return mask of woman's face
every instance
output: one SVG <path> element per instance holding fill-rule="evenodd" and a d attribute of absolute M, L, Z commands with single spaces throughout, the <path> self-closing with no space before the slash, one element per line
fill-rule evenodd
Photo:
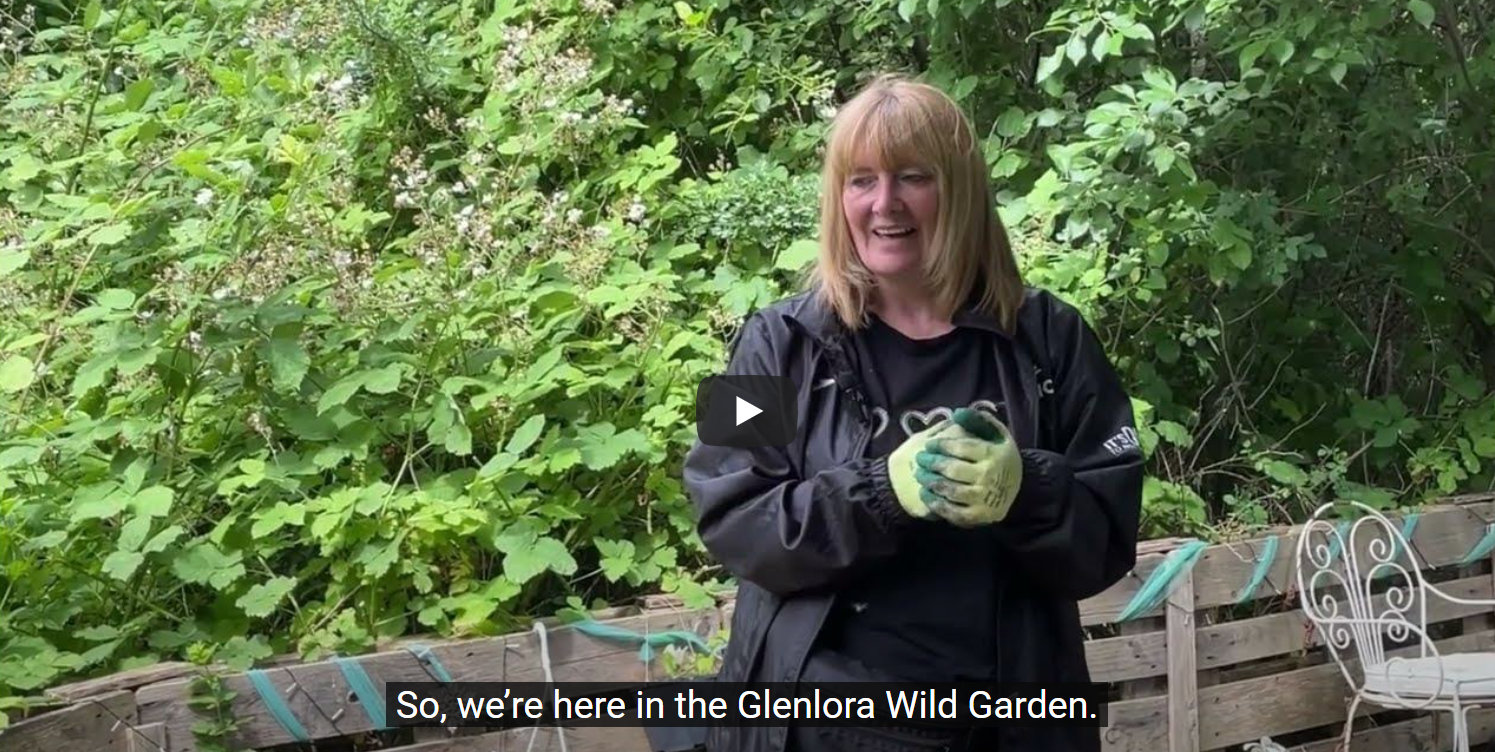
<path fill-rule="evenodd" d="M 876 160 L 859 158 L 848 175 L 842 190 L 843 209 L 853 242 L 864 265 L 878 276 L 896 276 L 918 272 L 936 225 L 939 198 L 936 178 L 931 170 L 918 167 L 905 167 L 894 170 L 878 165 Z"/>

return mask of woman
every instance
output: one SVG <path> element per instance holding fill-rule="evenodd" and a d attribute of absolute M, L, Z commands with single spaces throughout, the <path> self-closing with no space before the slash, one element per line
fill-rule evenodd
<path fill-rule="evenodd" d="M 824 161 L 820 257 L 808 290 L 748 317 L 731 349 L 728 374 L 789 375 L 798 386 L 799 433 L 787 447 L 736 449 L 695 444 L 683 472 L 705 545 L 741 583 L 719 682 L 870 680 L 1050 682 L 1089 682 L 1077 602 L 1107 589 L 1134 565 L 1143 470 L 1129 400 L 1091 328 L 1073 308 L 1045 292 L 1025 288 L 994 206 L 979 140 L 955 102 L 932 86 L 883 76 L 843 107 L 833 123 Z M 1084 751 L 1100 749 L 1097 728 L 1005 728 L 938 738 L 910 729 L 777 728 L 712 728 L 710 752 L 854 749 Z"/>

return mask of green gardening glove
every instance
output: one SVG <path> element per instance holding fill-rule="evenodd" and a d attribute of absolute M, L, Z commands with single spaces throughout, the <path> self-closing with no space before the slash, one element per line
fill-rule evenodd
<path fill-rule="evenodd" d="M 972 527 L 999 522 L 1005 518 L 1013 505 L 1022 481 L 1022 459 L 1017 444 L 1004 424 L 989 414 L 970 408 L 960 408 L 953 414 L 953 423 L 959 429 L 954 435 L 943 435 L 927 443 L 925 450 L 916 455 L 916 478 L 922 488 L 920 498 L 939 516 L 960 527 Z"/>
<path fill-rule="evenodd" d="M 936 424 L 910 436 L 888 456 L 889 479 L 900 505 L 913 516 L 922 519 L 932 518 L 934 513 L 921 497 L 922 487 L 915 474 L 919 471 L 915 458 L 924 451 L 930 442 L 940 437 L 958 435 L 959 428 L 949 420 L 942 420 Z"/>

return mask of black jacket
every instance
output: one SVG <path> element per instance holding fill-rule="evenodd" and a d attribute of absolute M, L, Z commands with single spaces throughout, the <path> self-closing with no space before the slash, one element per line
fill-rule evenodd
<path fill-rule="evenodd" d="M 804 292 L 749 316 L 732 346 L 727 373 L 786 375 L 796 383 L 800 428 L 792 444 L 782 448 L 736 449 L 695 444 L 686 457 L 683 480 L 699 514 L 698 530 L 706 547 L 739 581 L 732 631 L 718 681 L 795 682 L 840 585 L 869 564 L 893 554 L 912 518 L 902 510 L 889 483 L 886 459 L 865 458 L 872 422 L 847 354 L 847 330 L 813 292 Z M 967 309 L 953 321 L 997 332 L 994 352 L 1014 436 L 1022 450 L 1025 480 L 1009 518 L 989 528 L 1004 577 L 999 590 L 1000 681 L 1089 681 L 1077 602 L 1108 589 L 1135 565 L 1144 459 L 1136 438 L 1130 401 L 1093 331 L 1074 308 L 1045 291 L 1026 292 L 1016 336 L 1008 335 L 990 318 Z M 1006 728 L 1001 749 L 1028 752 L 1093 752 L 1099 749 L 1098 729 Z M 785 748 L 786 728 L 713 728 L 708 739 L 710 752 L 779 752 Z"/>

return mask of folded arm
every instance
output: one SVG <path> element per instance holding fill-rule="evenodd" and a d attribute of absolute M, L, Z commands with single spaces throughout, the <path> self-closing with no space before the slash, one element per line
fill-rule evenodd
<path fill-rule="evenodd" d="M 783 447 L 744 449 L 704 445 L 698 440 L 686 456 L 683 482 L 698 512 L 698 531 L 707 549 L 734 575 L 780 595 L 834 585 L 874 561 L 890 556 L 897 548 L 900 532 L 915 520 L 899 505 L 889 481 L 887 459 L 856 459 L 801 478 Z M 785 375 L 782 354 L 775 352 L 762 317 L 749 318 L 732 350 L 727 375 Z"/>

